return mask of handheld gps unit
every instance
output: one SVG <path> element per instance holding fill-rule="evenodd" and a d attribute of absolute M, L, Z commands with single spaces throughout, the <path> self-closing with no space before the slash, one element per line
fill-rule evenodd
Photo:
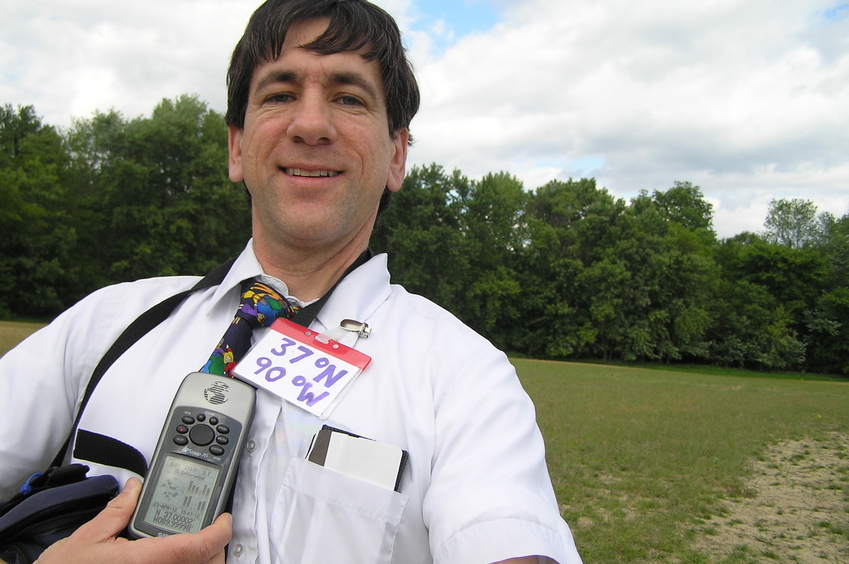
<path fill-rule="evenodd" d="M 137 538 L 144 537 L 167 536 L 179 533 L 194 533 L 211 524 L 223 511 L 234 482 L 236 472 L 254 412 L 256 390 L 251 386 L 236 379 L 205 373 L 190 373 L 183 381 L 175 397 L 163 428 L 135 511 L 129 525 L 129 532 Z"/>

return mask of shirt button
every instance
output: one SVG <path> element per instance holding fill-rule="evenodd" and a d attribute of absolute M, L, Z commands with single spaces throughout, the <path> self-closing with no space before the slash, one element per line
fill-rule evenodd
<path fill-rule="evenodd" d="M 246 447 L 249 452 L 253 452 L 256 448 L 256 442 L 253 440 L 249 440 L 247 443 Z"/>
<path fill-rule="evenodd" d="M 242 544 L 236 544 L 233 548 L 233 553 L 236 557 L 240 557 L 242 554 L 244 550 L 244 548 Z"/>

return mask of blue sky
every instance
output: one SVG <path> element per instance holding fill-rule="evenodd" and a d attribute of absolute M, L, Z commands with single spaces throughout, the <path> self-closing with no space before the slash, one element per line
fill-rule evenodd
<path fill-rule="evenodd" d="M 462 37 L 475 33 L 487 32 L 500 20 L 500 12 L 493 3 L 487 0 L 418 0 L 413 5 L 412 16 L 417 18 L 412 28 L 417 31 L 432 33 L 435 38 L 435 46 L 437 51 L 441 53 Z"/>
<path fill-rule="evenodd" d="M 822 12 L 825 19 L 830 20 L 840 20 L 849 17 L 849 3 L 843 3 L 828 8 Z"/>

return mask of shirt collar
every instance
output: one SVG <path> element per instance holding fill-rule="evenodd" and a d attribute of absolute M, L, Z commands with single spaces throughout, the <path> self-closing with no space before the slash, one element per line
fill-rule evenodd
<path fill-rule="evenodd" d="M 374 257 L 369 261 L 346 276 L 338 285 L 316 318 L 326 328 L 336 328 L 343 319 L 351 319 L 366 322 L 380 304 L 388 298 L 390 294 L 387 255 L 381 254 Z M 288 296 L 288 289 L 285 283 L 264 273 L 256 257 L 252 238 L 238 257 L 220 285 L 216 289 L 206 311 L 207 315 L 211 314 L 214 307 L 223 299 L 227 299 L 233 290 L 241 293 L 241 284 L 244 280 L 260 277 L 284 295 Z"/>
<path fill-rule="evenodd" d="M 339 326 L 340 322 L 345 319 L 351 319 L 366 323 L 377 309 L 391 294 L 389 273 L 387 269 L 387 254 L 380 254 L 373 257 L 367 262 L 347 275 L 338 285 L 317 316 L 318 321 L 327 329 L 333 329 Z"/>

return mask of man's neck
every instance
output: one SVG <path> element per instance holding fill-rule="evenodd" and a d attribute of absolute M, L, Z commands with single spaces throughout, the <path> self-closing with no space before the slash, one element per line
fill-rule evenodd
<path fill-rule="evenodd" d="M 295 248 L 288 248 L 284 251 L 274 250 L 262 241 L 254 238 L 254 252 L 265 273 L 281 280 L 286 283 L 290 295 L 304 302 L 310 302 L 323 296 L 343 275 L 350 265 L 354 263 L 367 247 L 368 240 L 354 241 L 333 253 L 325 249 L 318 250 Z"/>

